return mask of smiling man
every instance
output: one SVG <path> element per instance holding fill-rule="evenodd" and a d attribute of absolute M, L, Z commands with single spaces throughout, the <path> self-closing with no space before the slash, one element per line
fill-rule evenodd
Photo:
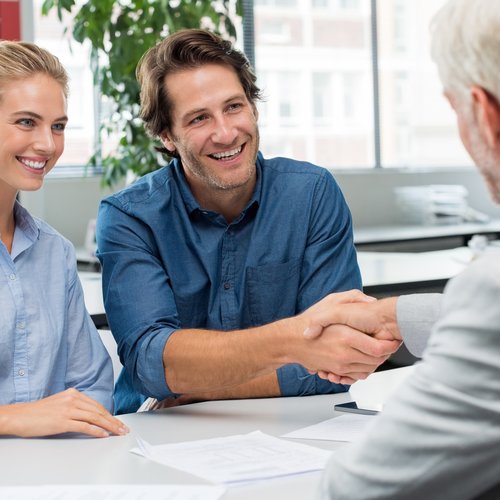
<path fill-rule="evenodd" d="M 163 402 L 163 406 L 198 400 L 299 395 L 345 391 L 345 386 L 329 382 L 309 373 L 320 370 L 343 375 L 346 383 L 367 376 L 398 347 L 399 341 L 379 340 L 342 326 L 328 327 L 320 338 L 308 341 L 302 334 L 318 315 L 324 315 L 341 302 L 369 300 L 359 291 L 331 294 L 362 287 L 353 243 L 351 217 L 339 188 L 327 169 L 283 158 L 265 159 L 259 151 L 256 101 L 261 95 L 245 56 L 221 38 L 205 30 L 184 30 L 170 36 L 144 54 L 137 71 L 141 89 L 141 114 L 148 132 L 164 144 L 163 152 L 173 158 L 169 165 L 143 178 L 121 192 L 103 201 L 99 212 L 97 234 L 98 252 L 103 268 L 104 299 L 108 317 L 124 367 L 114 396 L 119 413 L 135 411 L 148 396 Z"/>

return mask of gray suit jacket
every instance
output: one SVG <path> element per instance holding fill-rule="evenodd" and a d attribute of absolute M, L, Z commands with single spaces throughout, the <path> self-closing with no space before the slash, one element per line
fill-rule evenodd
<path fill-rule="evenodd" d="M 338 500 L 399 499 L 410 500 L 500 498 L 500 252 L 491 252 L 473 263 L 461 275 L 450 281 L 442 298 L 441 308 L 435 307 L 432 314 L 440 316 L 430 336 L 422 361 L 416 365 L 414 374 L 405 381 L 391 400 L 385 405 L 383 413 L 375 418 L 362 438 L 335 453 L 323 476 L 320 497 Z M 423 344 L 416 338 L 418 329 L 422 327 L 422 316 L 414 315 L 413 320 L 405 313 L 411 308 L 411 301 L 430 300 L 423 297 L 406 298 L 398 307 L 398 321 L 403 328 L 402 332 L 412 352 L 417 355 Z"/>

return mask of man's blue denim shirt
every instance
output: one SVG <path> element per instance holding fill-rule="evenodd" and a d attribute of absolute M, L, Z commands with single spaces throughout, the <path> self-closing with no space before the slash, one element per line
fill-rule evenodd
<path fill-rule="evenodd" d="M 259 153 L 257 160 L 257 184 L 252 198 L 240 216 L 229 224 L 220 214 L 204 210 L 192 195 L 179 160 L 173 160 L 166 167 L 147 175 L 122 191 L 103 200 L 99 209 L 97 229 L 98 256 L 102 264 L 104 301 L 110 326 L 118 344 L 118 351 L 124 367 L 115 390 L 115 405 L 118 413 L 134 412 L 148 395 L 160 400 L 173 395 L 168 386 L 162 360 L 165 344 L 172 333 L 181 328 L 232 330 L 257 326 L 300 313 L 329 293 L 361 288 L 361 279 L 353 243 L 351 216 L 342 194 L 332 175 L 327 170 L 308 163 L 282 158 L 266 159 Z M 347 386 L 332 384 L 310 374 L 300 365 L 286 365 L 277 370 L 282 396 L 302 395 L 345 391 Z"/>

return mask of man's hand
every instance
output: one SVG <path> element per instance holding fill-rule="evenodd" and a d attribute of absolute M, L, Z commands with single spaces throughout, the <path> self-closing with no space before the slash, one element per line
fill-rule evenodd
<path fill-rule="evenodd" d="M 322 334 L 316 338 L 307 340 L 308 345 L 304 346 L 300 363 L 312 373 L 317 373 L 320 377 L 335 383 L 351 384 L 360 379 L 364 379 L 370 374 L 392 354 L 399 348 L 401 342 L 393 340 L 377 339 L 357 330 L 345 325 L 336 324 L 325 328 Z"/>
<path fill-rule="evenodd" d="M 355 329 L 366 333 L 378 339 L 389 340 L 402 340 L 397 323 L 396 310 L 397 297 L 393 297 L 379 300 L 368 296 L 357 290 L 329 295 L 308 309 L 310 324 L 303 333 L 306 338 L 313 339 L 320 336 L 324 328 L 334 324 L 343 324 Z"/>
<path fill-rule="evenodd" d="M 0 434 L 16 435 L 22 437 L 35 437 L 52 435 L 69 432 L 81 433 L 96 437 L 106 437 L 110 434 L 123 435 L 129 432 L 128 428 L 119 420 L 111 415 L 101 404 L 75 389 L 67 389 L 67 390 L 37 401 L 0 406 Z"/>
<path fill-rule="evenodd" d="M 357 380 L 366 378 L 372 372 L 394 352 L 398 349 L 401 343 L 401 338 L 396 318 L 396 298 L 377 300 L 369 297 L 354 289 L 353 291 L 329 295 L 306 311 L 310 322 L 304 333 L 304 337 L 312 341 L 317 341 L 323 335 L 335 336 L 337 340 L 336 359 L 341 362 L 336 370 L 328 370 L 308 367 L 311 373 L 316 373 L 322 378 L 334 383 L 351 384 Z"/>

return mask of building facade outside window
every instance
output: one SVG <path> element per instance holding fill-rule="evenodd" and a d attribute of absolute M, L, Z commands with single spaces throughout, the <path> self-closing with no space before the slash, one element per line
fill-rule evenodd
<path fill-rule="evenodd" d="M 65 132 L 66 140 L 65 150 L 58 163 L 59 166 L 80 166 L 85 165 L 94 152 L 97 140 L 98 118 L 97 96 L 93 84 L 93 77 L 90 64 L 90 48 L 70 40 L 69 34 L 64 34 L 64 25 L 59 21 L 55 10 L 51 11 L 50 16 L 42 17 L 41 12 L 42 0 L 33 0 L 34 41 L 56 55 L 68 71 L 70 79 L 70 94 L 68 102 L 68 113 L 69 121 Z M 65 23 L 70 21 L 65 19 Z"/>
<path fill-rule="evenodd" d="M 377 15 L 379 86 L 378 102 L 380 113 L 378 135 L 374 122 L 375 97 L 373 91 L 372 2 L 368 0 L 254 0 L 255 69 L 266 100 L 259 105 L 262 152 L 267 156 L 288 156 L 313 162 L 332 169 L 370 168 L 375 165 L 376 137 L 380 137 L 380 162 L 383 167 L 403 167 L 418 168 L 453 167 L 471 164 L 457 136 L 453 113 L 441 95 L 438 77 L 429 55 L 429 21 L 445 0 L 376 0 Z M 48 18 L 40 15 L 42 0 L 33 0 L 35 42 L 58 55 L 71 75 L 71 90 L 66 150 L 59 163 L 63 166 L 84 165 L 95 150 L 99 120 L 99 103 L 93 86 L 88 47 L 72 42 L 71 47 L 54 12 Z"/>

